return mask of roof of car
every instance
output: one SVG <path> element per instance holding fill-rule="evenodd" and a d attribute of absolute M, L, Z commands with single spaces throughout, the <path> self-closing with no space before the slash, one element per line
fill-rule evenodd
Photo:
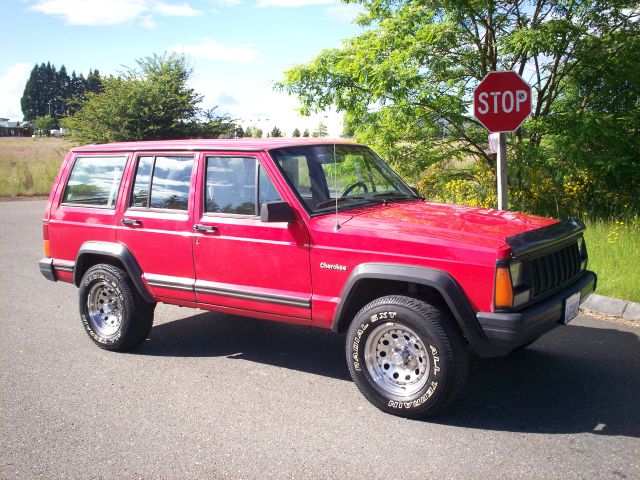
<path fill-rule="evenodd" d="M 276 138 L 258 139 L 253 138 L 249 139 L 194 139 L 126 142 L 105 144 L 93 144 L 74 148 L 73 152 L 108 152 L 131 151 L 172 151 L 177 150 L 188 151 L 211 150 L 246 151 L 263 151 L 278 148 L 305 145 L 313 145 L 354 144 L 354 142 L 342 139 L 336 140 L 331 139 L 305 138 L 288 139 L 284 138 Z"/>

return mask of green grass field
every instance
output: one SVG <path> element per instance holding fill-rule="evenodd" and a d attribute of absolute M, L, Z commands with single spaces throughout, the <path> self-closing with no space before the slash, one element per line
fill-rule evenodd
<path fill-rule="evenodd" d="M 625 221 L 603 221 L 587 222 L 587 230 L 585 235 L 589 256 L 589 269 L 595 271 L 598 275 L 598 282 L 597 293 L 633 301 L 640 302 L 640 218 L 636 217 Z"/>
<path fill-rule="evenodd" d="M 640 218 L 636 217 L 623 222 L 617 221 L 605 221 L 587 222 L 586 239 L 590 257 L 589 268 L 597 273 L 599 277 L 597 293 L 640 302 Z M 70 146 L 65 140 L 52 138 L 6 138 L 0 138 L 0 197 L 48 195 L 53 180 L 66 153 Z"/>
<path fill-rule="evenodd" d="M 22 138 L 0 137 L 0 197 L 48 195 L 53 181 L 69 147 L 69 143 L 62 139 L 52 138 Z"/>

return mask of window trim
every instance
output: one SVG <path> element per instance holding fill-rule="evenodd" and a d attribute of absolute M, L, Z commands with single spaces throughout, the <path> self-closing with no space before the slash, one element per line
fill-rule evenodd
<path fill-rule="evenodd" d="M 125 154 L 116 155 L 94 154 L 88 154 L 84 155 L 80 154 L 76 154 L 66 179 L 60 200 L 60 206 L 88 208 L 92 208 L 115 211 L 117 208 L 120 195 L 120 191 L 126 170 L 129 155 Z M 68 191 L 70 180 L 78 161 L 81 158 L 120 158 L 124 159 L 124 164 L 112 206 L 69 202 L 65 202 L 65 198 Z"/>
<path fill-rule="evenodd" d="M 193 170 L 194 166 L 197 162 L 197 155 L 193 153 L 179 152 L 169 152 L 172 154 L 152 152 L 136 152 L 134 156 L 135 169 L 130 184 L 130 190 L 128 195 L 127 210 L 137 211 L 152 212 L 167 213 L 184 214 L 189 212 L 189 206 L 190 194 L 193 181 Z M 187 196 L 187 209 L 172 209 L 166 208 L 150 207 L 152 189 L 157 157 L 180 157 L 192 159 L 189 193 Z M 150 157 L 153 159 L 150 173 L 149 188 L 146 201 L 146 206 L 132 206 L 133 199 L 140 159 L 146 157 Z"/>

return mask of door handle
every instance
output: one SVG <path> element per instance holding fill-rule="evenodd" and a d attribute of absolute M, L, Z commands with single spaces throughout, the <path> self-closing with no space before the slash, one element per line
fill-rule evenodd
<path fill-rule="evenodd" d="M 140 226 L 142 225 L 142 221 L 127 218 L 123 218 L 122 217 L 121 222 L 123 225 L 134 226 Z"/>
<path fill-rule="evenodd" d="M 193 227 L 194 231 L 209 232 L 217 232 L 218 228 L 214 226 L 198 224 L 195 224 Z"/>

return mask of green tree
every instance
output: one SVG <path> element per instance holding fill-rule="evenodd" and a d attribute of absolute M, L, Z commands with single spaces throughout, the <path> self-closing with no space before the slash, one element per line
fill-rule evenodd
<path fill-rule="evenodd" d="M 49 115 L 44 116 L 36 117 L 33 121 L 36 131 L 41 135 L 50 136 L 50 131 L 56 127 L 56 119 Z"/>
<path fill-rule="evenodd" d="M 246 137 L 255 138 L 262 138 L 263 134 L 263 130 L 255 126 L 248 126 L 245 131 L 245 135 Z"/>
<path fill-rule="evenodd" d="M 281 130 L 276 126 L 274 126 L 270 133 L 270 136 L 273 137 L 281 137 L 283 136 Z"/>
<path fill-rule="evenodd" d="M 320 122 L 316 128 L 312 133 L 312 137 L 317 138 L 327 137 L 328 135 L 328 130 L 326 125 L 322 122 Z"/>
<path fill-rule="evenodd" d="M 305 129 L 302 135 L 302 137 L 307 138 L 311 137 L 310 136 L 309 130 L 307 129 Z"/>
<path fill-rule="evenodd" d="M 84 143 L 102 143 L 115 141 L 181 138 L 192 136 L 194 132 L 201 133 L 197 118 L 199 112 L 197 106 L 202 97 L 186 85 L 192 71 L 187 67 L 184 57 L 175 55 L 165 56 L 154 55 L 137 61 L 137 67 L 128 69 L 118 77 L 108 77 L 101 80 L 101 92 L 87 92 L 86 99 L 79 110 L 65 122 L 75 140 Z"/>
<path fill-rule="evenodd" d="M 462 0 L 458 2 L 407 0 L 346 0 L 365 7 L 359 21 L 366 31 L 344 43 L 341 48 L 324 51 L 309 63 L 289 69 L 278 87 L 298 97 L 304 114 L 335 108 L 344 112 L 347 130 L 352 129 L 359 140 L 371 144 L 400 170 L 416 180 L 423 176 L 423 190 L 434 195 L 452 180 L 465 181 L 472 190 L 480 184 L 484 203 L 492 199 L 495 159 L 487 148 L 487 132 L 469 115 L 473 89 L 490 70 L 516 70 L 531 83 L 534 96 L 532 118 L 511 137 L 509 178 L 516 207 L 531 210 L 560 213 L 566 186 L 576 174 L 596 179 L 607 192 L 618 190 L 615 202 L 622 204 L 632 199 L 638 176 L 619 185 L 607 171 L 640 171 L 638 148 L 638 62 L 639 15 L 636 0 Z M 575 128 L 595 141 L 603 112 L 597 108 L 602 98 L 614 92 L 609 85 L 626 85 L 632 99 L 621 118 L 632 122 L 613 135 L 619 124 L 608 112 L 611 136 L 599 139 L 599 158 L 609 157 L 605 166 L 589 162 L 590 150 L 569 147 L 576 138 Z M 625 148 L 624 169 L 618 169 L 619 158 L 612 155 Z M 451 168 L 456 159 L 469 168 Z M 593 208 L 599 208 L 597 195 L 593 195 Z M 574 128 L 566 130 L 566 122 L 575 122 Z M 446 125 L 446 138 L 442 139 L 442 125 Z M 585 168 L 581 175 L 576 172 L 577 165 Z M 541 193 L 543 179 L 549 186 Z M 613 65 L 623 65 L 617 72 Z"/>
<path fill-rule="evenodd" d="M 190 129 L 189 136 L 196 138 L 236 138 L 238 131 L 238 127 L 228 114 L 221 114 L 216 113 L 217 107 L 198 111 L 198 121 L 193 123 Z M 241 130 L 240 135 L 244 134 Z"/>
<path fill-rule="evenodd" d="M 301 133 L 299 129 L 297 128 L 295 128 L 292 133 L 292 137 L 296 138 L 301 137 Z"/>
<path fill-rule="evenodd" d="M 84 99 L 86 91 L 99 91 L 100 79 L 98 71 L 90 71 L 90 80 L 85 80 L 83 76 L 76 76 L 75 70 L 70 77 L 64 65 L 58 70 L 50 62 L 34 66 L 26 83 L 21 101 L 21 106 L 25 120 L 32 120 L 40 116 L 51 115 L 54 119 L 57 126 L 59 119 L 66 115 L 74 113 L 78 103 Z"/>

